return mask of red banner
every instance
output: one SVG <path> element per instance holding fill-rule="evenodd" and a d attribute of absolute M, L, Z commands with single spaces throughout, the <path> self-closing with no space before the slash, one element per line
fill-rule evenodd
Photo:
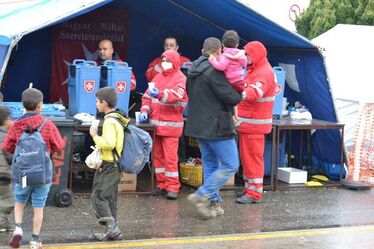
<path fill-rule="evenodd" d="M 128 41 L 129 21 L 129 12 L 123 9 L 119 10 L 106 8 L 101 8 L 55 26 L 52 31 L 52 69 L 50 101 L 54 102 L 62 100 L 64 104 L 68 102 L 68 66 L 72 63 L 74 59 L 83 59 L 96 61 L 98 57 L 98 45 L 101 40 L 108 39 L 113 42 L 114 51 L 118 53 L 121 58 L 125 61 Z"/>

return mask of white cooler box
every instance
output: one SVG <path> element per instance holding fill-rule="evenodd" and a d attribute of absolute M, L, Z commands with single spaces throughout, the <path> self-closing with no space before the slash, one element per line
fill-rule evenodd
<path fill-rule="evenodd" d="M 278 168 L 277 179 L 290 184 L 295 183 L 303 183 L 307 182 L 307 171 L 302 170 L 290 167 L 285 167 L 281 168 Z"/>

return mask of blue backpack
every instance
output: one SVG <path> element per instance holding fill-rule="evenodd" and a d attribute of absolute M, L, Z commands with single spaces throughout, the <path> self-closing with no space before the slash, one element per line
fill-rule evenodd
<path fill-rule="evenodd" d="M 17 183 L 22 185 L 22 187 L 40 185 L 44 184 L 51 183 L 52 179 L 52 163 L 48 151 L 47 146 L 42 137 L 40 133 L 41 130 L 44 126 L 48 119 L 45 119 L 40 126 L 36 129 L 28 129 L 23 132 L 18 141 L 15 150 L 12 163 L 14 180 Z"/>
<path fill-rule="evenodd" d="M 139 174 L 145 166 L 149 161 L 150 154 L 152 150 L 153 141 L 149 134 L 145 131 L 133 125 L 128 125 L 124 130 L 124 136 L 123 149 L 121 155 L 121 157 L 115 148 L 114 153 L 118 159 L 117 162 L 120 167 L 122 172 L 135 174 Z"/>

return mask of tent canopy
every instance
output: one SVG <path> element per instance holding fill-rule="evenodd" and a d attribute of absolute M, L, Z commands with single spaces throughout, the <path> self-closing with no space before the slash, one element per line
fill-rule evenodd
<path fill-rule="evenodd" d="M 126 60 L 132 67 L 138 83 L 137 90 L 141 92 L 145 90 L 147 84 L 144 76 L 148 63 L 156 57 L 160 55 L 164 38 L 169 35 L 177 36 L 181 54 L 195 60 L 201 53 L 201 47 L 204 39 L 210 36 L 221 37 L 225 30 L 232 29 L 237 30 L 242 40 L 241 47 L 248 41 L 257 40 L 265 44 L 269 51 L 269 60 L 273 66 L 283 65 L 287 73 L 285 94 L 290 102 L 297 100 L 309 108 L 314 118 L 330 121 L 336 121 L 335 113 L 323 60 L 316 46 L 304 38 L 281 27 L 237 1 L 227 0 L 202 1 L 196 0 L 156 0 L 152 1 L 142 0 L 119 0 L 115 1 L 85 0 L 35 0 L 33 6 L 17 6 L 14 12 L 9 7 L 6 13 L 2 7 L 10 6 L 12 2 L 0 4 L 0 65 L 6 65 L 8 53 L 18 41 L 17 38 L 24 36 L 18 44 L 18 49 L 13 51 L 7 70 L 7 82 L 13 82 L 3 89 L 6 101 L 19 101 L 20 92 L 24 89 L 19 85 L 34 81 L 36 87 L 43 90 L 47 100 L 51 79 L 51 61 L 52 47 L 51 30 L 54 24 L 82 15 L 91 10 L 105 8 L 123 9 L 130 12 L 130 17 L 128 35 L 128 47 Z M 339 131 L 318 131 L 313 134 L 314 147 L 312 153 L 324 162 L 339 163 Z M 28 18 L 31 14 L 35 19 Z M 44 20 L 44 13 L 48 13 Z M 37 14 L 43 11 L 43 15 Z M 22 74 L 18 73 L 22 68 Z"/>

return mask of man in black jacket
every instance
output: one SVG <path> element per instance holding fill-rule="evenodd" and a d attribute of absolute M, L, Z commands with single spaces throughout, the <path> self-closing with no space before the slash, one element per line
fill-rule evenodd
<path fill-rule="evenodd" d="M 188 200 L 194 204 L 201 215 L 205 218 L 212 218 L 218 215 L 222 215 L 224 211 L 219 204 L 222 200 L 219 194 L 219 191 L 229 178 L 233 176 L 239 167 L 239 159 L 237 147 L 234 137 L 235 135 L 235 128 L 232 116 L 233 114 L 233 107 L 241 101 L 242 96 L 234 90 L 226 79 L 223 72 L 218 71 L 213 68 L 209 62 L 209 56 L 212 55 L 218 58 L 221 53 L 221 42 L 216 38 L 211 37 L 205 40 L 202 51 L 203 55 L 193 63 L 188 73 L 187 86 L 187 91 L 189 98 L 189 103 L 188 118 L 186 124 L 185 131 L 185 135 L 197 138 L 202 158 L 204 173 L 204 183 L 195 193 L 188 196 Z"/>

